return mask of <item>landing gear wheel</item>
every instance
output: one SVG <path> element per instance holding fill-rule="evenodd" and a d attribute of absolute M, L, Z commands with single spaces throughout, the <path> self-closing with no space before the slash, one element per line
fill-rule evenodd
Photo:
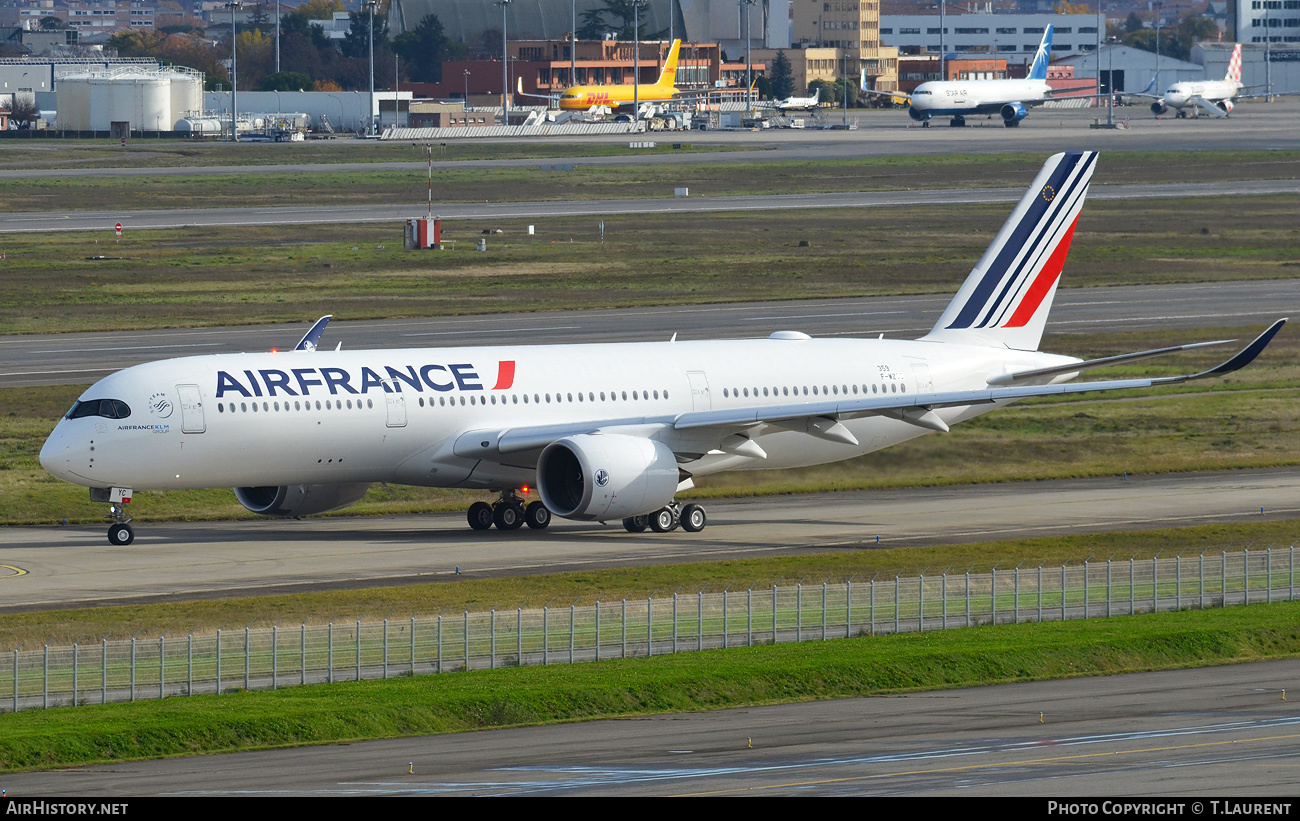
<path fill-rule="evenodd" d="M 622 519 L 624 529 L 631 533 L 637 533 L 644 532 L 650 525 L 650 519 L 649 515 L 639 515 Z"/>
<path fill-rule="evenodd" d="M 534 501 L 527 506 L 524 512 L 524 520 L 530 529 L 541 530 L 547 528 L 551 521 L 551 513 L 541 501 Z"/>
<path fill-rule="evenodd" d="M 108 530 L 108 537 L 109 543 L 115 546 L 125 546 L 131 544 L 134 539 L 134 532 L 132 527 L 126 523 L 119 523 L 111 526 Z"/>
<path fill-rule="evenodd" d="M 493 514 L 493 520 L 498 530 L 514 530 L 520 528 L 524 523 L 524 511 L 522 506 L 508 502 L 497 506 Z"/>
<path fill-rule="evenodd" d="M 692 503 L 683 507 L 680 518 L 681 525 L 684 530 L 688 532 L 698 532 L 704 529 L 707 523 L 707 515 L 705 510 L 702 506 Z"/>
<path fill-rule="evenodd" d="M 678 519 L 671 508 L 665 507 L 656 511 L 649 515 L 649 523 L 650 527 L 654 532 L 663 533 L 673 531 L 678 525 Z"/>
<path fill-rule="evenodd" d="M 492 525 L 494 521 L 494 513 L 491 505 L 485 502 L 474 502 L 469 508 L 467 515 L 468 523 L 472 529 L 480 531 L 488 530 Z"/>

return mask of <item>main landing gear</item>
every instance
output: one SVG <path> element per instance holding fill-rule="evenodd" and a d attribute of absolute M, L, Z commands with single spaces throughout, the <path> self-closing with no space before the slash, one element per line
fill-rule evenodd
<path fill-rule="evenodd" d="M 536 501 L 526 504 L 513 490 L 501 491 L 501 497 L 494 503 L 480 502 L 473 503 L 468 510 L 467 516 L 470 527 L 480 531 L 489 530 L 494 524 L 500 530 L 506 531 L 518 529 L 525 524 L 530 528 L 536 530 L 545 529 L 551 522 L 551 513 L 542 502 Z"/>
<path fill-rule="evenodd" d="M 949 123 L 950 127 L 965 127 L 967 124 L 964 116 L 953 116 Z"/>
<path fill-rule="evenodd" d="M 623 519 L 623 526 L 629 532 L 636 533 L 643 532 L 648 528 L 656 532 L 663 533 L 673 531 L 680 525 L 686 532 L 699 532 L 707 525 L 707 513 L 702 506 L 692 503 L 681 506 L 674 502 L 665 507 L 648 514 Z"/>

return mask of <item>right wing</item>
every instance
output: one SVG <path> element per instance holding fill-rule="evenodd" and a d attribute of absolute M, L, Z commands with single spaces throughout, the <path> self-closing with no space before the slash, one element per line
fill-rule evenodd
<path fill-rule="evenodd" d="M 766 456 L 751 436 L 775 430 L 799 431 L 820 438 L 857 446 L 857 440 L 840 420 L 876 415 L 889 417 L 932 430 L 947 432 L 948 426 L 933 410 L 940 408 L 990 404 L 1040 396 L 1058 396 L 1175 384 L 1230 373 L 1250 364 L 1271 341 L 1287 320 L 1279 319 L 1236 355 L 1212 369 L 1180 376 L 1114 380 L 1051 385 L 1003 386 L 1006 382 L 1080 370 L 1218 343 L 1200 343 L 1075 363 L 1055 369 L 1046 369 L 994 378 L 987 388 L 912 395 L 892 395 L 680 413 L 675 416 L 627 418 L 461 432 L 451 446 L 457 456 L 526 466 L 535 464 L 537 452 L 552 442 L 573 435 L 599 432 L 638 435 L 664 442 L 680 456 L 692 459 L 717 450 L 762 458 Z"/>

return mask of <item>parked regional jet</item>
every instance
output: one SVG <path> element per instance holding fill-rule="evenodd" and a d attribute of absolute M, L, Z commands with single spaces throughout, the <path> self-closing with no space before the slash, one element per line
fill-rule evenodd
<path fill-rule="evenodd" d="M 795 111 L 816 109 L 819 105 L 820 86 L 819 88 L 814 89 L 814 95 L 807 97 L 790 96 L 773 104 L 775 108 L 782 111 Z"/>
<path fill-rule="evenodd" d="M 951 126 L 965 126 L 965 116 L 1000 114 L 1006 127 L 1016 127 L 1027 116 L 1029 108 L 1043 104 L 1060 95 L 1077 93 L 1093 86 L 1059 89 L 1049 86 L 1046 81 L 1054 27 L 1050 24 L 1046 29 L 1027 77 L 1023 79 L 941 80 L 924 82 L 910 94 L 898 91 L 878 91 L 866 88 L 865 69 L 860 80 L 860 92 L 908 100 L 910 104 L 908 111 L 912 119 L 921 122 L 923 127 L 929 127 L 931 118 L 937 116 L 949 116 Z"/>
<path fill-rule="evenodd" d="M 1057 154 L 1049 159 L 932 330 L 919 340 L 815 339 L 796 331 L 778 331 L 766 339 L 406 349 L 346 351 L 317 348 L 325 318 L 291 352 L 186 357 L 133 366 L 106 377 L 85 391 L 51 433 L 39 457 L 53 475 L 90 488 L 91 499 L 111 503 L 110 543 L 125 545 L 135 538 L 124 505 L 137 490 L 230 487 L 250 511 L 269 516 L 298 517 L 352 505 L 375 482 L 488 489 L 500 494 L 494 503 L 475 502 L 467 513 L 473 529 L 545 528 L 553 515 L 578 520 L 621 521 L 628 531 L 702 530 L 708 520 L 703 506 L 676 500 L 699 477 L 722 471 L 798 467 L 852 458 L 949 427 L 1022 398 L 1148 387 L 1229 373 L 1252 362 L 1286 321 L 1279 320 L 1238 354 L 1212 369 L 1183 376 L 1060 384 L 1085 370 L 1217 343 L 1198 343 L 1086 361 L 1037 351 L 1097 157 L 1095 152 Z M 541 500 L 524 503 L 528 486 L 535 486 Z"/>
<path fill-rule="evenodd" d="M 1158 116 L 1164 116 L 1171 108 L 1177 111 L 1176 117 L 1185 118 L 1190 110 L 1194 116 L 1200 108 L 1218 118 L 1227 117 L 1234 107 L 1234 97 L 1248 98 L 1266 95 L 1239 95 L 1242 89 L 1241 76 L 1242 61 L 1241 44 L 1237 43 L 1229 62 L 1227 72 L 1223 80 L 1195 82 L 1179 82 L 1172 85 L 1160 96 L 1144 92 L 1135 95 L 1155 98 L 1149 109 Z"/>

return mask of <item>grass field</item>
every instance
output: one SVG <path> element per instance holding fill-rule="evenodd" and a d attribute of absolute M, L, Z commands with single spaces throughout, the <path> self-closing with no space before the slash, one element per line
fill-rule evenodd
<path fill-rule="evenodd" d="M 777 151 L 760 164 L 714 158 L 707 162 L 647 164 L 631 159 L 627 165 L 574 162 L 570 170 L 559 170 L 547 163 L 489 168 L 451 164 L 434 169 L 434 203 L 669 197 L 677 187 L 689 187 L 692 196 L 989 187 L 1021 187 L 1033 179 L 1045 158 L 1038 154 L 801 160 L 781 160 Z M 428 195 L 428 179 L 423 152 L 404 146 L 339 153 L 333 162 L 358 162 L 358 157 L 417 163 L 410 169 L 377 168 L 358 172 L 325 166 L 309 169 L 249 171 L 233 167 L 220 173 L 187 174 L 173 170 L 149 176 L 53 176 L 0 179 L 0 211 L 51 211 L 300 205 L 305 201 L 321 206 L 369 203 L 408 204 L 416 217 L 423 212 Z M 1197 167 L 1197 181 L 1295 178 L 1300 170 L 1300 150 L 1227 152 L 1108 152 L 1099 164 L 1093 184 L 1162 183 L 1183 178 L 1186 167 Z M 646 153 L 603 145 L 597 153 L 603 156 Z M 285 155 L 278 161 L 330 163 L 330 159 L 302 159 Z M 649 153 L 681 155 L 666 145 Z M 457 146 L 452 154 L 472 154 L 472 149 Z M 179 165 L 199 164 L 197 156 Z"/>
<path fill-rule="evenodd" d="M 763 213 L 607 216 L 602 243 L 595 218 L 447 222 L 446 237 L 458 240 L 455 251 L 404 252 L 400 225 L 359 225 L 127 231 L 121 241 L 89 233 L 0 235 L 0 334 L 302 321 L 327 313 L 350 319 L 727 302 L 738 299 L 781 299 L 954 292 L 1007 216 L 1007 205 L 777 211 Z M 1273 197 L 1098 203 L 1085 208 L 1076 231 L 1063 282 L 1076 286 L 1290 278 L 1300 274 L 1300 197 Z M 489 238 L 487 252 L 473 251 L 474 242 L 489 225 L 505 231 Z"/>
<path fill-rule="evenodd" d="M 1282 658 L 1300 654 L 1300 606 L 1288 603 L 1100 620 L 992 627 L 738 649 L 554 667 L 514 668 L 210 696 L 180 697 L 160 701 L 28 711 L 3 716 L 0 726 L 0 770 L 44 769 L 91 763 L 415 735 L 902 692 Z M 1032 720 L 1036 708 L 1026 707 L 1026 720 Z"/>

